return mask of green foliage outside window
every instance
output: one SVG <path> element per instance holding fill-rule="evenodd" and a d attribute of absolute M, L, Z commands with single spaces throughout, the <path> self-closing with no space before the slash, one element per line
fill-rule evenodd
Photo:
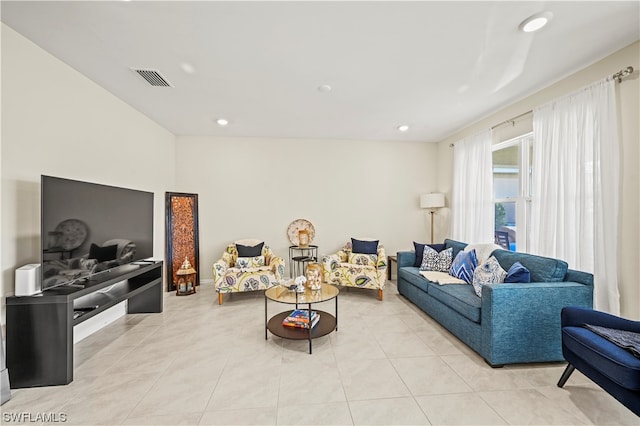
<path fill-rule="evenodd" d="M 499 203 L 495 203 L 495 228 L 493 229 L 498 229 L 501 227 L 506 225 L 506 210 L 503 204 Z"/>

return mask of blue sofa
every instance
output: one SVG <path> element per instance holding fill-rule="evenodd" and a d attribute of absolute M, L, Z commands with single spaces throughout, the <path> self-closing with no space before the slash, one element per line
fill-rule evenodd
<path fill-rule="evenodd" d="M 560 315 L 562 308 L 566 306 L 592 307 L 593 291 L 593 275 L 588 273 L 570 270 L 565 261 L 498 249 L 492 253 L 506 272 L 517 260 L 531 272 L 531 283 L 504 283 L 482 286 L 482 297 L 478 297 L 470 284 L 455 284 L 439 285 L 428 280 L 419 273 L 419 268 L 414 267 L 415 251 L 397 252 L 397 285 L 399 293 L 415 304 L 484 358 L 489 365 L 496 367 L 506 364 L 538 362 L 563 361 L 561 342 Z M 465 243 L 447 239 L 444 248 L 453 248 L 453 258 L 466 247 Z"/>

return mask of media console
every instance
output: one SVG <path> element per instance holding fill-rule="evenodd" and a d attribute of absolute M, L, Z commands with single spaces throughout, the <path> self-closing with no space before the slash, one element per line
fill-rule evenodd
<path fill-rule="evenodd" d="M 23 297 L 6 297 L 6 336 L 7 364 L 11 388 L 19 388 L 69 384 L 73 379 L 73 327 L 127 299 L 127 313 L 160 313 L 163 309 L 162 274 L 162 261 L 123 265 L 104 272 L 82 284 L 66 285 L 49 289 L 38 295 Z"/>

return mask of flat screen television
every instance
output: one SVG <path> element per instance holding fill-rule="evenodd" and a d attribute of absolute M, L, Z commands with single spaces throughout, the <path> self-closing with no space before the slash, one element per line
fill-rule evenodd
<path fill-rule="evenodd" d="M 64 285 L 88 282 L 102 272 L 108 271 L 126 264 L 153 257 L 153 225 L 154 193 L 43 175 L 41 175 L 41 275 L 42 290 Z"/>

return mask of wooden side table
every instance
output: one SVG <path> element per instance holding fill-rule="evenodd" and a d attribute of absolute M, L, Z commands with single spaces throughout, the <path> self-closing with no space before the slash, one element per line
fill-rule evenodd
<path fill-rule="evenodd" d="M 397 256 L 390 256 L 392 255 L 388 256 L 387 269 L 387 279 L 390 280 L 392 279 L 392 267 L 391 269 L 392 262 L 395 262 L 397 268 Z"/>

